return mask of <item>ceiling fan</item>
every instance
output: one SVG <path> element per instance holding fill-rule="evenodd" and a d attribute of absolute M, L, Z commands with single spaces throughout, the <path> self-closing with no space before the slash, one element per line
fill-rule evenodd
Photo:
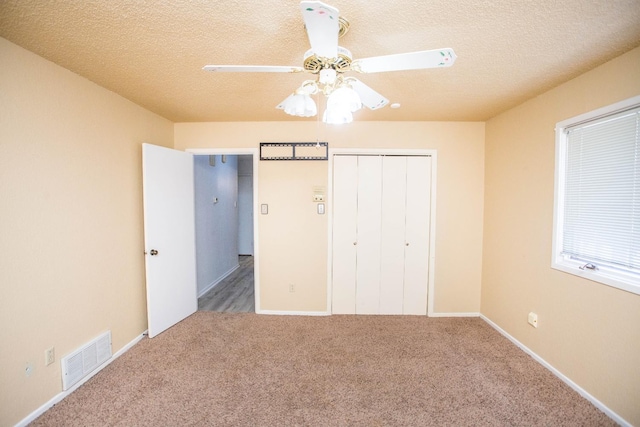
<path fill-rule="evenodd" d="M 264 72 L 287 73 L 309 73 L 317 75 L 315 79 L 306 81 L 292 94 L 276 107 L 291 115 L 304 117 L 315 116 L 317 112 L 317 107 L 311 96 L 322 92 L 327 98 L 327 105 L 323 117 L 323 122 L 335 124 L 352 122 L 352 113 L 364 106 L 374 111 L 388 105 L 389 100 L 354 77 L 344 76 L 346 72 L 372 73 L 392 71 L 448 67 L 455 62 L 456 56 L 453 50 L 448 48 L 420 51 L 359 59 L 353 59 L 350 51 L 338 45 L 338 39 L 349 30 L 349 22 L 339 15 L 338 9 L 319 1 L 301 1 L 300 7 L 311 47 L 305 54 L 302 67 L 294 66 L 215 65 L 207 65 L 202 69 L 213 72 Z"/>

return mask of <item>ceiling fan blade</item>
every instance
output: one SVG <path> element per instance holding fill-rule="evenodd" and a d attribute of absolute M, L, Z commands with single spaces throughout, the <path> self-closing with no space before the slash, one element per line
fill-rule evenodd
<path fill-rule="evenodd" d="M 349 78 L 349 82 L 352 88 L 357 92 L 360 97 L 362 104 L 368 108 L 372 110 L 376 110 L 386 106 L 390 101 L 384 97 L 368 86 L 363 83 L 359 80 L 354 78 Z"/>
<path fill-rule="evenodd" d="M 227 65 L 207 65 L 202 68 L 206 71 L 217 72 L 264 72 L 287 73 L 293 73 L 302 72 L 305 70 L 301 67 L 287 66 L 249 66 Z"/>
<path fill-rule="evenodd" d="M 335 8 L 319 1 L 301 1 L 300 6 L 312 51 L 319 57 L 323 57 L 329 59 L 337 57 L 338 36 L 339 28 L 339 11 Z"/>
<path fill-rule="evenodd" d="M 452 49 L 448 48 L 439 49 L 398 54 L 354 60 L 351 65 L 352 70 L 364 73 L 369 73 L 393 71 L 421 69 L 431 68 L 448 67 L 454 64 L 457 57 Z"/>

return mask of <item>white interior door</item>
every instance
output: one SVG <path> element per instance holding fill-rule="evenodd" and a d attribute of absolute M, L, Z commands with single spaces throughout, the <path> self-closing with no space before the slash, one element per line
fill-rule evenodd
<path fill-rule="evenodd" d="M 384 156 L 383 161 L 382 175 L 381 232 L 380 296 L 380 314 L 403 314 L 403 292 L 405 269 L 405 240 L 406 192 L 407 176 L 406 172 L 407 157 L 401 156 Z"/>
<path fill-rule="evenodd" d="M 359 159 L 355 156 L 335 156 L 333 167 L 333 218 L 332 285 L 332 314 L 355 314 L 356 298 L 356 280 L 357 208 L 358 174 L 357 163 Z"/>
<path fill-rule="evenodd" d="M 406 230 L 404 294 L 403 314 L 427 315 L 427 297 L 429 270 L 430 226 L 431 196 L 431 157 L 416 157 L 407 157 Z"/>
<path fill-rule="evenodd" d="M 381 231 L 382 168 L 382 156 L 358 156 L 358 181 L 357 207 L 358 211 L 357 230 L 356 314 L 379 314 L 380 292 Z"/>
<path fill-rule="evenodd" d="M 197 298 L 195 252 L 195 231 L 193 154 L 143 143 L 143 184 L 146 281 L 147 293 L 148 331 L 150 337 L 154 337 L 193 313 L 197 310 Z"/>

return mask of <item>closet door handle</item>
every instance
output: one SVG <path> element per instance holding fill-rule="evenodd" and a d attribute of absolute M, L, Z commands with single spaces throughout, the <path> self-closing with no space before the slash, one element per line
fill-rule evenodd
<path fill-rule="evenodd" d="M 158 251 L 154 249 L 151 249 L 150 251 L 150 255 L 153 256 L 154 256 L 158 255 Z"/>
<path fill-rule="evenodd" d="M 353 242 L 353 245 L 356 246 L 357 244 L 357 242 Z"/>
<path fill-rule="evenodd" d="M 407 242 L 404 244 L 407 246 L 409 246 L 409 243 Z"/>

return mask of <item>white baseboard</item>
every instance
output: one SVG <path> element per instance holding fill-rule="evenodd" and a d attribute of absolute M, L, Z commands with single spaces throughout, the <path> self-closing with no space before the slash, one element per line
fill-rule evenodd
<path fill-rule="evenodd" d="M 326 312 L 322 312 L 300 311 L 288 311 L 266 310 L 257 310 L 256 312 L 257 314 L 272 315 L 283 315 L 306 316 L 328 316 L 332 314 Z"/>
<path fill-rule="evenodd" d="M 620 425 L 626 427 L 632 427 L 632 425 L 593 396 L 538 355 L 516 339 L 485 316 L 480 313 L 480 318 L 483 320 L 530 356 L 539 363 L 546 368 L 583 397 L 591 402 L 595 406 L 602 411 L 613 420 Z"/>
<path fill-rule="evenodd" d="M 41 406 L 15 425 L 15 427 L 24 427 L 26 426 L 52 407 L 61 401 L 83 384 L 132 347 L 147 335 L 148 331 L 146 331 L 135 338 L 118 351 L 110 358 L 69 389 L 58 394 Z"/>
<path fill-rule="evenodd" d="M 329 316 L 333 314 L 326 311 L 315 312 L 301 311 L 288 311 L 266 310 L 257 310 L 256 313 L 258 314 L 273 315 L 290 315 L 313 316 Z M 474 312 L 468 313 L 432 313 L 427 316 L 429 317 L 480 317 L 480 313 Z"/>
<path fill-rule="evenodd" d="M 429 312 L 428 317 L 480 317 L 480 313 L 474 312 L 456 312 L 454 313 L 430 313 Z"/>
<path fill-rule="evenodd" d="M 201 297 L 216 286 L 217 285 L 240 267 L 240 266 L 241 265 L 237 264 L 228 271 L 221 276 L 219 278 L 208 285 L 201 291 L 198 293 L 197 298 Z"/>

